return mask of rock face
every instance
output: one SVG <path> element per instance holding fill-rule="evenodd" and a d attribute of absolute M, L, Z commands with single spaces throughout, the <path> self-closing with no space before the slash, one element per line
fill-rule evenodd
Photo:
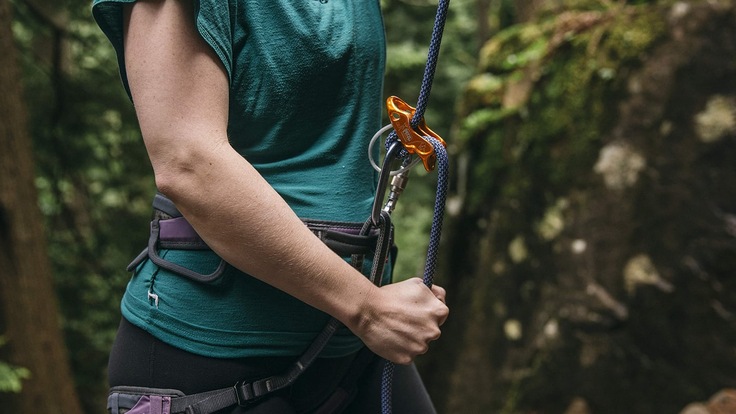
<path fill-rule="evenodd" d="M 683 409 L 679 414 L 727 414 L 736 413 L 736 389 L 725 389 L 720 391 L 713 396 L 705 403 L 696 403 L 690 404 Z"/>
<path fill-rule="evenodd" d="M 654 4 L 577 1 L 563 11 L 540 16 L 538 22 L 512 27 L 494 37 L 483 49 L 479 73 L 468 85 L 453 142 L 457 183 L 451 204 L 456 207 L 446 223 L 443 267 L 437 282 L 447 286 L 452 314 L 442 338 L 422 364 L 441 413 L 678 413 L 692 401 L 703 401 L 719 389 L 736 387 L 736 6 L 733 1 Z M 688 414 L 718 410 L 710 403 L 688 407 Z"/>

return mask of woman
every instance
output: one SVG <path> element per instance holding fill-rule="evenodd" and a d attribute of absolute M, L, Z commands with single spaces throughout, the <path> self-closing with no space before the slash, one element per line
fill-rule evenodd
<path fill-rule="evenodd" d="M 331 396 L 364 345 L 377 355 L 398 364 L 394 400 L 397 413 L 434 411 L 411 362 L 440 336 L 440 327 L 448 315 L 442 287 L 427 288 L 416 278 L 378 288 L 347 261 L 329 249 L 302 220 L 315 219 L 322 223 L 362 223 L 369 215 L 377 178 L 364 154 L 368 139 L 379 128 L 382 80 L 385 56 L 382 20 L 378 0 L 292 0 L 265 2 L 254 0 L 94 0 L 93 10 L 96 20 L 116 48 L 123 82 L 134 104 L 159 191 L 169 200 L 210 250 L 161 249 L 160 257 L 204 274 L 213 271 L 220 258 L 231 266 L 212 283 L 200 283 L 146 260 L 137 265 L 122 302 L 123 319 L 109 362 L 110 385 L 179 390 L 187 396 L 282 372 L 290 367 L 332 315 L 350 330 L 338 331 L 314 364 L 292 386 L 246 407 L 231 407 L 222 412 L 312 412 Z M 360 377 L 357 395 L 345 412 L 377 412 L 379 363 L 373 363 Z"/>

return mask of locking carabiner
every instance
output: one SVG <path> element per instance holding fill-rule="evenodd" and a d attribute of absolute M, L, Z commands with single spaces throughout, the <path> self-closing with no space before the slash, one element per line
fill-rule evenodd
<path fill-rule="evenodd" d="M 371 221 L 374 226 L 378 226 L 380 221 L 380 217 L 383 201 L 387 190 L 389 177 L 391 176 L 391 164 L 398 158 L 398 154 L 401 150 L 401 146 L 399 142 L 394 142 L 388 149 L 381 167 L 378 182 L 371 213 Z"/>
<path fill-rule="evenodd" d="M 396 96 L 392 96 L 387 99 L 387 108 L 390 121 L 397 135 L 407 152 L 411 154 L 416 154 L 422 161 L 426 171 L 432 171 L 435 167 L 437 158 L 433 146 L 424 136 L 432 137 L 438 140 L 442 145 L 446 147 L 445 141 L 437 134 L 427 127 L 423 117 L 419 120 L 416 130 L 411 126 L 411 121 L 416 111 L 417 110 Z"/>

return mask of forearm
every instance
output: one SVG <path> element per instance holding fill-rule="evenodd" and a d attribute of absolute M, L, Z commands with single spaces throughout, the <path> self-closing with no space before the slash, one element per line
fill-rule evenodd
<path fill-rule="evenodd" d="M 212 165 L 212 168 L 182 168 L 172 181 L 157 173 L 160 189 L 171 198 L 207 243 L 226 261 L 257 278 L 338 319 L 362 339 L 373 352 L 396 363 L 405 364 L 411 362 L 415 356 L 426 352 L 430 342 L 440 336 L 439 326 L 446 320 L 448 310 L 444 303 L 444 290 L 436 285 L 430 290 L 417 278 L 379 288 L 329 249 L 305 226 L 284 201 L 254 169 L 234 151 L 225 149 L 197 156 L 200 165 Z"/>
<path fill-rule="evenodd" d="M 358 324 L 358 309 L 372 289 L 377 289 L 366 278 L 328 248 L 312 234 L 285 202 L 248 162 L 227 145 L 200 145 L 193 144 L 163 165 L 156 165 L 157 185 L 176 205 L 209 246 L 231 265 L 337 318 L 350 327 Z M 208 143 L 217 140 L 203 139 Z"/>

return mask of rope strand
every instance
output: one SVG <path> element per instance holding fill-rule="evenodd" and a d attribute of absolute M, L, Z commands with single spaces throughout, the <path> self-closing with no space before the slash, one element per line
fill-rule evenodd
<path fill-rule="evenodd" d="M 438 176 L 437 191 L 434 208 L 433 218 L 423 280 L 428 287 L 432 287 L 440 240 L 448 182 L 449 161 L 445 147 L 437 140 L 431 137 L 424 137 L 432 143 L 437 157 Z M 439 52 L 450 0 L 439 0 L 428 55 L 415 113 L 410 122 L 411 126 L 416 129 L 424 116 L 429 98 L 438 60 Z M 391 361 L 386 361 L 382 375 L 381 392 L 381 405 L 383 414 L 392 414 L 392 392 L 394 365 Z M 386 139 L 386 149 L 390 148 L 398 139 L 395 131 L 392 131 Z M 399 157 L 407 160 L 409 156 L 408 152 L 403 149 L 399 153 Z"/>
<path fill-rule="evenodd" d="M 426 137 L 432 144 L 435 150 L 437 157 L 438 178 L 432 225 L 430 231 L 430 238 L 423 277 L 424 284 L 431 288 L 433 282 L 440 242 L 449 179 L 449 158 L 445 147 L 437 140 L 431 137 Z M 391 414 L 393 396 L 392 389 L 393 381 L 394 365 L 391 361 L 386 361 L 382 374 L 381 391 L 381 408 L 383 414 Z"/>

